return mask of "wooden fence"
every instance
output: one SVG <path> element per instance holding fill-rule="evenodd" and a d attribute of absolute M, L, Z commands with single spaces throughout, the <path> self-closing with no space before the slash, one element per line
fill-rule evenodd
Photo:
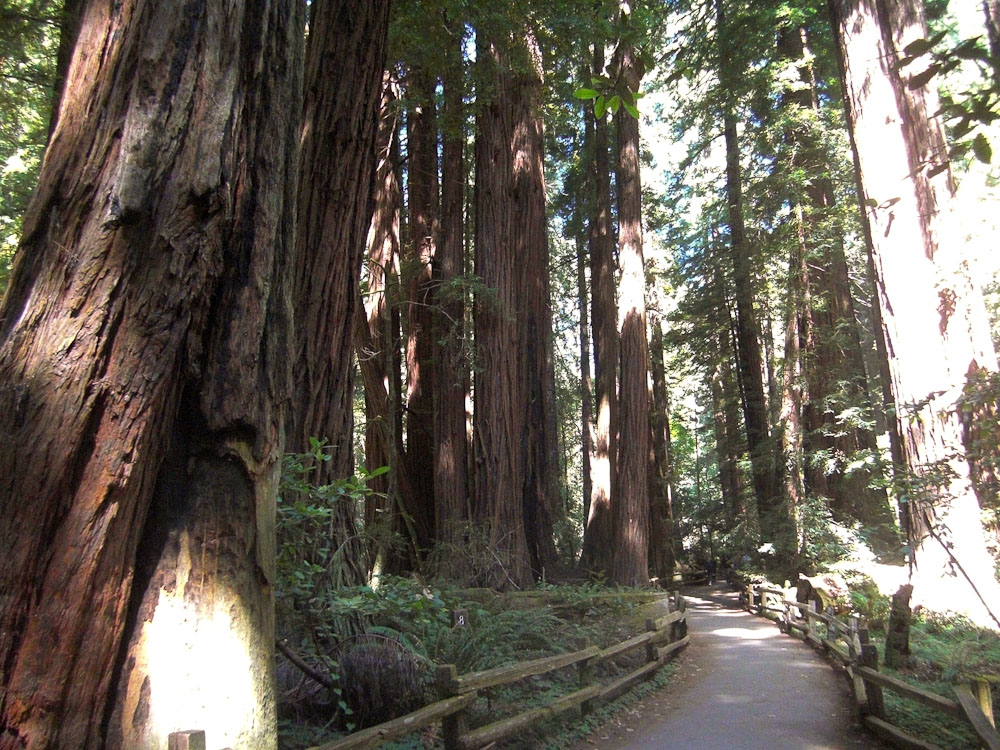
<path fill-rule="evenodd" d="M 605 649 L 592 646 L 572 652 L 475 673 L 459 675 L 452 664 L 438 667 L 436 680 L 441 699 L 419 710 L 388 722 L 356 732 L 344 738 L 326 743 L 310 750 L 348 750 L 377 747 L 380 743 L 395 739 L 441 720 L 446 750 L 472 750 L 512 736 L 537 722 L 579 707 L 584 714 L 592 711 L 597 702 L 616 698 L 638 681 L 653 674 L 673 654 L 689 644 L 686 621 L 686 604 L 678 592 L 668 601 L 668 613 L 660 618 L 647 620 L 645 632 Z M 575 665 L 578 672 L 579 689 L 555 699 L 547 705 L 534 708 L 477 728 L 469 728 L 469 710 L 481 691 Z M 601 684 L 595 677 L 595 666 L 638 649 L 645 649 L 645 660 L 641 666 L 607 684 Z"/>
<path fill-rule="evenodd" d="M 939 695 L 878 671 L 878 656 L 876 646 L 870 643 L 867 629 L 862 626 L 860 618 L 853 616 L 844 621 L 828 613 L 817 612 L 815 602 L 799 602 L 789 599 L 787 593 L 780 589 L 751 585 L 744 588 L 741 596 L 747 609 L 763 617 L 776 616 L 779 627 L 787 634 L 800 633 L 803 637 L 845 668 L 862 722 L 870 731 L 896 746 L 910 750 L 942 750 L 938 746 L 913 736 L 887 720 L 884 701 L 884 689 L 939 711 L 970 725 L 983 747 L 993 750 L 1000 750 L 1000 736 L 996 731 L 992 708 L 990 684 L 984 680 L 975 680 L 968 684 L 958 684 L 953 687 L 957 700 Z"/>

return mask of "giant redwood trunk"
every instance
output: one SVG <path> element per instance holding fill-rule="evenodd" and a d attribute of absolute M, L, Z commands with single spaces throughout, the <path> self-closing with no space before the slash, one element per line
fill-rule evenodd
<path fill-rule="evenodd" d="M 306 54 L 305 92 L 300 160 L 294 301 L 296 318 L 295 397 L 289 437 L 292 450 L 306 450 L 310 436 L 328 440 L 331 460 L 320 465 L 315 480 L 321 484 L 353 476 L 353 417 L 354 373 L 351 356 L 357 319 L 363 310 L 358 285 L 372 211 L 372 187 L 376 163 L 376 140 L 389 3 L 385 0 L 367 5 L 364 12 L 357 12 L 352 4 L 338 0 L 314 5 Z M 340 550 L 341 582 L 360 584 L 367 574 L 364 547 L 356 533 L 353 502 L 346 496 L 334 503 L 331 548 Z M 331 79 L 330 69 L 340 71 Z"/>
<path fill-rule="evenodd" d="M 436 389 L 434 470 L 435 526 L 438 540 L 450 544 L 460 543 L 464 527 L 470 520 L 467 486 L 466 398 L 467 363 L 464 355 L 465 323 L 464 287 L 457 283 L 463 277 L 465 256 L 464 229 L 464 209 L 465 172 L 463 160 L 465 134 L 463 50 L 464 36 L 456 32 L 443 73 L 444 107 L 441 119 L 442 144 L 441 195 L 441 234 L 434 265 L 439 292 L 435 335 L 438 345 Z"/>
<path fill-rule="evenodd" d="M 664 363 L 664 339 L 661 320 L 657 314 L 652 314 L 652 334 L 650 344 L 651 387 L 650 392 L 650 429 L 651 433 L 649 470 L 649 566 L 651 574 L 666 582 L 672 581 L 675 567 L 671 471 L 669 450 L 670 442 L 669 404 Z"/>
<path fill-rule="evenodd" d="M 591 471 L 591 463 L 594 443 L 593 436 L 593 386 L 591 374 L 591 355 L 588 306 L 588 296 L 583 243 L 578 243 L 576 260 L 579 308 L 580 370 L 580 377 L 582 460 L 581 466 L 582 482 L 582 490 L 581 505 L 584 511 L 582 519 L 585 525 L 589 512 L 592 486 Z"/>
<path fill-rule="evenodd" d="M 938 121 L 931 116 L 938 109 L 933 85 L 914 86 L 897 64 L 903 47 L 926 34 L 921 5 L 913 0 L 831 0 L 829 6 L 839 49 L 852 144 L 855 149 L 879 305 L 906 471 L 895 482 L 906 510 L 907 531 L 915 548 L 914 596 L 932 606 L 965 611 L 978 621 L 1000 627 L 996 610 L 1000 592 L 986 548 L 977 499 L 973 490 L 956 402 L 968 377 L 983 369 L 997 370 L 981 295 L 953 238 L 959 234 L 950 224 L 954 184 L 947 164 L 939 162 L 947 151 Z"/>
<path fill-rule="evenodd" d="M 412 565 L 418 554 L 403 518 L 403 510 L 414 505 L 404 454 L 402 436 L 397 427 L 397 407 L 400 397 L 400 376 L 395 354 L 399 349 L 393 326 L 392 309 L 398 308 L 399 290 L 400 208 L 398 86 L 392 73 L 383 74 L 383 88 L 379 119 L 373 213 L 367 241 L 367 294 L 363 300 L 365 316 L 358 316 L 355 331 L 355 351 L 364 386 L 366 413 L 365 438 L 365 463 L 370 472 L 384 466 L 390 471 L 369 481 L 368 486 L 372 491 L 365 504 L 365 526 L 373 574 L 400 573 Z M 407 541 L 404 549 L 392 543 L 382 532 L 388 531 Z"/>
<path fill-rule="evenodd" d="M 649 354 L 646 334 L 645 277 L 642 240 L 639 147 L 639 122 L 622 108 L 616 116 L 618 143 L 617 177 L 619 216 L 619 254 L 621 269 L 619 316 L 620 374 L 618 433 L 618 460 L 613 492 L 614 546 L 612 581 L 621 585 L 632 586 L 648 584 L 648 517 L 649 403 L 647 383 L 649 375 Z M 620 50 L 620 70 L 630 90 L 637 91 L 643 72 L 641 63 L 629 45 Z"/>
<path fill-rule="evenodd" d="M 414 65 L 407 73 L 406 92 L 410 105 L 407 113 L 408 145 L 408 198 L 410 240 L 403 272 L 407 298 L 406 311 L 406 408 L 407 468 L 414 487 L 414 507 L 408 508 L 421 549 L 429 549 L 435 537 L 434 477 L 435 473 L 434 442 L 434 366 L 435 347 L 433 327 L 434 285 L 432 278 L 439 233 L 438 204 L 439 198 L 437 121 L 434 94 L 436 79 L 424 66 Z"/>
<path fill-rule="evenodd" d="M 291 314 L 287 257 L 291 255 L 303 10 L 298 3 L 266 0 L 177 4 L 127 0 L 83 3 L 79 39 L 0 319 L 0 747 L 14 749 L 165 748 L 167 732 L 182 727 L 204 727 L 213 746 L 272 748 L 276 742 L 273 682 L 274 501 L 284 447 L 285 409 L 289 402 Z"/>
<path fill-rule="evenodd" d="M 581 569 L 610 577 L 612 563 L 612 480 L 615 474 L 618 347 L 617 312 L 615 286 L 614 236 L 611 220 L 610 164 L 608 124 L 603 117 L 594 122 L 594 210 L 589 229 L 589 246 L 591 255 L 592 321 L 595 360 L 594 395 L 596 402 L 594 451 L 591 469 L 592 489 L 580 563 Z M 595 43 L 593 68 L 595 75 L 604 73 L 604 51 L 602 42 Z"/>
<path fill-rule="evenodd" d="M 546 201 L 543 165 L 544 157 L 541 51 L 532 31 L 525 29 L 524 43 L 530 67 L 521 65 L 515 71 L 519 78 L 525 111 L 515 132 L 516 161 L 513 199 L 516 207 L 519 232 L 515 236 L 522 304 L 518 322 L 520 335 L 519 355 L 522 359 L 525 409 L 523 445 L 525 449 L 523 499 L 526 535 L 534 576 L 543 578 L 558 560 L 554 539 L 554 511 L 558 493 L 559 462 L 552 327 L 546 222 Z"/>
<path fill-rule="evenodd" d="M 480 104 L 477 119 L 475 260 L 476 272 L 491 292 L 476 296 L 474 313 L 476 348 L 479 368 L 475 382 L 476 405 L 474 415 L 475 517 L 494 558 L 482 574 L 480 583 L 501 588 L 526 586 L 531 580 L 531 564 L 526 535 L 523 508 L 525 453 L 523 446 L 526 394 L 518 317 L 524 305 L 524 278 L 520 268 L 527 239 L 524 209 L 514 198 L 531 196 L 532 188 L 524 182 L 537 179 L 530 156 L 533 149 L 531 130 L 537 121 L 531 106 L 533 77 L 524 71 L 532 69 L 524 42 L 501 32 L 479 28 L 477 35 L 478 82 L 488 94 Z"/>

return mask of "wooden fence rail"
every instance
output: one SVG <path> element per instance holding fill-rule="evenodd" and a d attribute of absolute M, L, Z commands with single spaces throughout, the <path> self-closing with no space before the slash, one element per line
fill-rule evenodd
<path fill-rule="evenodd" d="M 914 750 L 942 750 L 938 746 L 913 736 L 887 720 L 883 691 L 888 690 L 907 699 L 944 713 L 970 726 L 982 745 L 989 750 L 1000 750 L 1000 736 L 995 728 L 989 682 L 982 680 L 953 686 L 957 700 L 950 699 L 878 671 L 878 657 L 875 645 L 870 643 L 867 629 L 863 627 L 859 618 L 853 616 L 846 622 L 829 613 L 817 612 L 815 602 L 800 602 L 788 599 L 786 590 L 751 585 L 744 588 L 740 596 L 747 609 L 763 617 L 776 613 L 779 627 L 787 634 L 798 633 L 843 666 L 851 684 L 854 699 L 863 724 L 876 735 L 898 747 Z"/>
<path fill-rule="evenodd" d="M 609 700 L 621 694 L 636 682 L 652 674 L 674 653 L 689 644 L 686 622 L 686 602 L 676 591 L 671 599 L 667 599 L 669 612 L 661 618 L 647 620 L 645 632 L 602 650 L 594 645 L 568 653 L 460 676 L 453 665 L 440 665 L 435 676 L 441 699 L 415 712 L 310 749 L 315 750 L 344 750 L 376 747 L 380 744 L 441 721 L 446 750 L 472 750 L 510 737 L 537 722 L 579 707 L 584 714 L 592 711 L 597 702 Z M 481 691 L 575 665 L 578 671 L 579 689 L 555 699 L 547 705 L 522 712 L 478 728 L 469 728 L 469 710 Z M 597 682 L 595 668 L 598 664 L 641 648 L 645 648 L 645 661 L 641 666 L 605 685 Z"/>

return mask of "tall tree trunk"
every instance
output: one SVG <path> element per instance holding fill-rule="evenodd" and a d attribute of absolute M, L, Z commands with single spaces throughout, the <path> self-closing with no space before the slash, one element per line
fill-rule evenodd
<path fill-rule="evenodd" d="M 480 28 L 477 32 L 477 63 L 480 67 L 480 78 L 488 93 L 479 107 L 476 149 L 476 273 L 491 290 L 490 295 L 477 295 L 475 302 L 475 336 L 479 368 L 475 382 L 474 442 L 475 464 L 475 510 L 478 523 L 495 558 L 481 574 L 481 583 L 501 588 L 527 586 L 531 580 L 531 565 L 526 536 L 523 507 L 525 456 L 523 447 L 526 394 L 518 319 L 523 306 L 524 276 L 520 268 L 530 235 L 526 231 L 525 206 L 514 197 L 527 198 L 532 190 L 524 181 L 532 179 L 530 154 L 534 146 L 528 133 L 535 123 L 531 76 L 515 74 L 530 66 L 523 41 L 505 33 Z"/>
<path fill-rule="evenodd" d="M 525 408 L 523 445 L 525 450 L 523 501 L 527 542 L 535 576 L 543 576 L 558 561 L 554 538 L 554 513 L 558 496 L 559 462 L 552 327 L 546 222 L 543 119 L 541 114 L 543 75 L 541 67 L 541 51 L 532 31 L 525 29 L 524 42 L 532 68 L 521 72 L 525 111 L 522 127 L 516 130 L 518 155 L 515 164 L 514 200 L 519 216 L 518 267 L 522 275 L 521 289 L 523 313 L 519 316 L 520 348 L 523 364 Z"/>
<path fill-rule="evenodd" d="M 673 532 L 671 469 L 669 451 L 669 412 L 666 377 L 664 365 L 664 339 L 661 320 L 658 315 L 652 313 L 651 366 L 650 418 L 651 434 L 649 472 L 650 521 L 649 526 L 649 566 L 651 574 L 668 583 L 672 580 L 675 566 Z"/>
<path fill-rule="evenodd" d="M 399 293 L 400 210 L 398 86 L 392 73 L 383 74 L 383 90 L 379 124 L 374 207 L 368 237 L 367 284 L 368 294 L 364 300 L 365 316 L 356 320 L 355 349 L 364 388 L 366 410 L 365 453 L 366 468 L 371 471 L 387 465 L 389 472 L 371 480 L 368 486 L 374 493 L 365 500 L 365 527 L 374 574 L 400 573 L 415 564 L 418 555 L 403 519 L 404 511 L 415 504 L 405 462 L 402 438 L 397 426 L 397 412 L 399 401 L 398 339 L 392 327 L 392 310 L 398 309 Z M 391 539 L 383 538 L 383 531 L 400 535 L 408 542 L 408 553 L 401 553 Z"/>
<path fill-rule="evenodd" d="M 438 241 L 438 150 L 436 109 L 434 99 L 435 77 L 422 66 L 412 66 L 408 74 L 406 86 L 410 107 L 407 120 L 409 158 L 408 183 L 410 223 L 410 255 L 404 271 L 407 290 L 406 321 L 406 451 L 408 472 L 413 483 L 415 507 L 408 509 L 414 525 L 420 549 L 428 550 L 435 538 L 434 476 L 435 472 L 434 443 L 434 367 L 435 345 L 433 331 L 433 267 Z"/>
<path fill-rule="evenodd" d="M 294 2 L 147 4 L 126 1 L 115 5 L 87 1 L 62 103 L 0 315 L 0 705 L 0 748 L 63 750 L 100 747 L 165 748 L 167 727 L 194 724 L 208 729 L 213 743 L 268 748 L 275 746 L 273 667 L 274 500 L 284 447 L 285 407 L 290 395 L 289 345 L 292 324 L 286 259 L 293 251 L 295 161 L 303 8 Z"/>
<path fill-rule="evenodd" d="M 967 272 L 967 261 L 949 244 L 949 203 L 954 193 L 943 134 L 931 115 L 938 107 L 933 89 L 926 86 L 910 88 L 897 65 L 903 46 L 927 35 L 919 4 L 912 0 L 832 0 L 829 5 L 840 56 L 852 143 L 856 152 L 880 308 L 902 448 L 908 471 L 896 479 L 907 514 L 907 530 L 916 554 L 915 596 L 930 604 L 966 612 L 979 622 L 1000 625 L 995 609 L 1000 593 L 986 548 L 977 499 L 972 486 L 956 402 L 968 377 L 982 370 L 997 371 L 980 291 Z"/>
<path fill-rule="evenodd" d="M 591 374 L 591 356 L 588 306 L 589 300 L 585 270 L 584 245 L 580 242 L 577 248 L 577 273 L 579 308 L 579 316 L 581 405 L 582 501 L 583 514 L 582 518 L 584 525 L 588 517 L 592 493 L 591 463 L 594 443 L 593 424 L 593 386 Z"/>
<path fill-rule="evenodd" d="M 768 415 L 764 389 L 759 326 L 754 308 L 750 250 L 746 235 L 743 214 L 742 181 L 735 106 L 736 72 L 731 58 L 730 37 L 723 0 L 716 0 L 717 27 L 720 83 L 722 87 L 724 136 L 726 148 L 726 199 L 730 237 L 731 258 L 734 270 L 738 363 L 743 391 L 743 407 L 752 468 L 754 489 L 762 534 L 765 540 L 781 545 L 792 540 L 787 538 L 787 511 L 775 483 L 775 456 L 768 429 Z"/>
<path fill-rule="evenodd" d="M 471 519 L 467 493 L 466 416 L 465 408 L 467 363 L 464 354 L 465 324 L 465 288 L 458 283 L 464 273 L 464 196 L 465 174 L 463 155 L 465 135 L 463 52 L 464 37 L 457 32 L 443 71 L 444 109 L 441 120 L 442 138 L 442 203 L 441 240 L 435 259 L 435 272 L 439 291 L 436 336 L 439 343 L 435 417 L 435 453 L 434 494 L 436 506 L 436 527 L 438 541 L 453 545 L 459 543 L 465 526 Z"/>
<path fill-rule="evenodd" d="M 803 531 L 799 511 L 805 498 L 803 434 L 802 418 L 803 408 L 803 375 L 802 350 L 812 335 L 808 313 L 810 305 L 806 256 L 807 250 L 802 208 L 799 204 L 796 208 L 796 222 L 798 230 L 798 240 L 790 254 L 788 274 L 788 295 L 785 325 L 784 360 L 783 364 L 781 410 L 778 428 L 781 452 L 785 459 L 782 475 L 784 480 L 786 497 L 795 523 L 795 545 L 793 549 L 797 556 L 804 549 Z"/>
<path fill-rule="evenodd" d="M 618 143 L 617 179 L 619 215 L 619 255 L 621 266 L 619 321 L 620 373 L 618 436 L 618 462 L 613 491 L 614 531 L 613 582 L 631 587 L 648 584 L 648 524 L 649 506 L 647 465 L 649 458 L 649 402 L 648 398 L 649 356 L 646 334 L 645 279 L 642 238 L 639 148 L 639 122 L 622 108 L 616 116 Z M 620 50 L 620 68 L 629 90 L 637 91 L 643 73 L 642 64 L 629 45 Z"/>
<path fill-rule="evenodd" d="M 306 54 L 306 72 L 299 177 L 294 300 L 296 319 L 295 396 L 289 432 L 292 451 L 306 451 L 311 438 L 328 439 L 331 460 L 320 464 L 315 481 L 320 485 L 354 475 L 353 434 L 354 369 L 351 360 L 356 327 L 363 308 L 359 292 L 360 270 L 373 211 L 376 148 L 388 2 L 375 3 L 362 14 L 355 13 L 347 2 L 314 5 Z M 349 585 L 363 583 L 368 573 L 364 546 L 357 534 L 354 502 L 347 495 L 334 503 L 331 548 L 341 550 L 340 581 Z M 341 72 L 332 85 L 329 76 L 330 65 Z M 336 200 L 334 196 L 356 196 L 354 200 Z"/>
<path fill-rule="evenodd" d="M 580 563 L 584 570 L 610 577 L 612 566 L 612 535 L 613 531 L 612 486 L 616 470 L 616 453 L 618 338 L 615 281 L 614 239 L 611 217 L 610 165 L 608 126 L 604 118 L 596 119 L 594 133 L 595 206 L 590 228 L 593 345 L 595 354 L 594 393 L 596 401 L 596 422 L 594 452 L 592 464 L 592 492 Z M 605 65 L 603 44 L 596 43 L 593 67 L 595 74 L 603 74 Z M 586 116 L 594 117 L 591 110 Z"/>

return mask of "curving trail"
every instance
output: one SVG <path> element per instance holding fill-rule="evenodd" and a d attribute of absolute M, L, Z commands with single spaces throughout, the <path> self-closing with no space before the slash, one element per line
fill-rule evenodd
<path fill-rule="evenodd" d="M 643 700 L 595 731 L 588 738 L 574 746 L 574 750 L 598 747 L 602 750 L 826 750 L 874 750 L 887 747 L 865 733 L 856 720 L 845 678 L 800 640 L 781 634 L 774 624 L 738 609 L 737 595 L 721 584 L 685 590 L 692 643 L 679 660 L 678 678 L 668 688 Z"/>

